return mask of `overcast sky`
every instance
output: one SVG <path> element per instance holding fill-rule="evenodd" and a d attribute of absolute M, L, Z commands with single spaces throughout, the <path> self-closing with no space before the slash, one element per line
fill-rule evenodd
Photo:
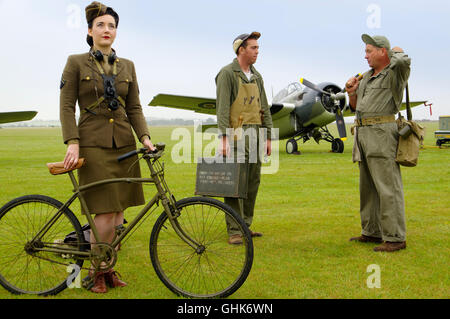
<path fill-rule="evenodd" d="M 433 117 L 425 106 L 414 108 L 413 114 L 416 119 L 436 119 L 441 115 L 450 115 L 449 102 L 450 2 L 434 0 L 387 1 L 341 0 L 304 1 L 300 0 L 173 0 L 159 1 L 137 0 L 114 0 L 103 2 L 115 9 L 121 15 L 118 36 L 114 46 L 119 56 L 133 60 L 136 66 L 144 112 L 147 117 L 186 118 L 199 118 L 196 113 L 146 106 L 157 93 L 211 97 L 215 97 L 215 77 L 219 69 L 233 60 L 232 41 L 237 35 L 254 31 L 261 32 L 259 60 L 255 66 L 263 75 L 269 102 L 274 94 L 290 83 L 303 77 L 315 83 L 330 81 L 342 86 L 350 76 L 368 69 L 364 56 L 364 45 L 361 40 L 362 33 L 387 35 L 393 46 L 401 46 L 412 59 L 412 70 L 409 83 L 411 100 L 430 100 L 433 104 Z M 50 120 L 59 118 L 59 83 L 68 55 L 86 52 L 88 47 L 85 41 L 87 30 L 84 9 L 91 1 L 58 0 L 0 0 L 0 68 L 0 111 L 35 110 L 39 112 L 37 119 Z"/>

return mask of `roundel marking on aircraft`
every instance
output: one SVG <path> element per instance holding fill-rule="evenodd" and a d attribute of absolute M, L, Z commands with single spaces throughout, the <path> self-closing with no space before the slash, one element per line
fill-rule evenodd
<path fill-rule="evenodd" d="M 198 106 L 198 107 L 206 109 L 215 109 L 216 107 L 215 103 L 206 102 L 204 103 L 200 103 Z"/>

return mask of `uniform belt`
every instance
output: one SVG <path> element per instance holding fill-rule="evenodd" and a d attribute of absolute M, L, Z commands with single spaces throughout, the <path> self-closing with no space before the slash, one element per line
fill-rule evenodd
<path fill-rule="evenodd" d="M 395 119 L 395 115 L 386 115 L 388 116 L 383 116 L 369 117 L 365 118 L 355 119 L 355 125 L 359 127 L 360 126 L 369 126 L 378 124 L 391 123 L 396 121 Z"/>

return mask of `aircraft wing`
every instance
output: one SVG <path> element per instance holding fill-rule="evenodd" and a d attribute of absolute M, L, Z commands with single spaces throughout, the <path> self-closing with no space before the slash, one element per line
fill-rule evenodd
<path fill-rule="evenodd" d="M 149 106 L 160 106 L 194 111 L 198 113 L 216 115 L 216 99 L 210 98 L 183 96 L 163 94 L 159 94 L 150 102 Z M 294 110 L 295 106 L 294 104 L 286 103 L 279 103 L 271 105 L 271 110 L 272 118 L 275 119 L 285 116 L 290 113 Z"/>
<path fill-rule="evenodd" d="M 163 94 L 159 94 L 150 102 L 149 106 L 160 106 L 172 108 L 182 109 L 194 111 L 198 113 L 216 115 L 216 99 L 210 98 L 183 96 Z"/>
<path fill-rule="evenodd" d="M 37 115 L 37 111 L 26 111 L 24 112 L 4 112 L 0 113 L 0 124 L 16 122 L 27 121 L 32 119 Z"/>
<path fill-rule="evenodd" d="M 412 108 L 426 103 L 428 101 L 418 101 L 414 102 L 415 101 L 411 102 L 410 103 L 410 107 Z M 402 107 L 401 105 L 400 111 L 405 110 L 406 110 L 406 103 L 402 103 Z"/>
<path fill-rule="evenodd" d="M 410 107 L 413 108 L 417 106 L 419 106 L 426 103 L 428 101 L 412 101 L 414 102 L 410 102 Z M 348 117 L 355 116 L 355 113 L 351 111 L 349 107 L 347 107 L 343 114 L 344 117 Z M 400 111 L 406 110 L 406 103 L 402 103 L 402 105 L 400 109 Z"/>

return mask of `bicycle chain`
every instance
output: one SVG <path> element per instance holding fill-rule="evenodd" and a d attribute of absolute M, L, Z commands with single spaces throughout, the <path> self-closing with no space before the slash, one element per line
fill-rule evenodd
<path fill-rule="evenodd" d="M 102 243 L 90 243 L 92 244 L 100 246 L 105 246 L 109 249 L 114 252 L 113 255 L 114 255 L 112 259 L 115 262 L 110 262 L 106 269 L 107 270 L 111 268 L 115 265 L 117 258 L 117 253 L 116 253 L 114 248 L 108 244 Z M 65 263 L 54 260 L 41 256 L 39 256 L 35 254 L 32 255 L 32 256 L 40 259 L 64 266 L 70 266 L 74 264 L 72 263 Z M 49 245 L 56 245 L 65 246 L 68 244 L 62 243 L 52 243 Z M 96 259 L 91 251 L 91 254 L 88 260 L 92 261 L 92 260 Z M 80 270 L 90 270 L 90 268 L 82 267 L 80 267 Z M 61 254 L 59 255 L 64 255 L 64 253 L 60 253 Z M 59 254 L 59 253 L 52 253 L 55 254 Z M 45 244 L 48 245 L 50 244 Z M 52 246 L 47 246 L 50 247 Z"/>

